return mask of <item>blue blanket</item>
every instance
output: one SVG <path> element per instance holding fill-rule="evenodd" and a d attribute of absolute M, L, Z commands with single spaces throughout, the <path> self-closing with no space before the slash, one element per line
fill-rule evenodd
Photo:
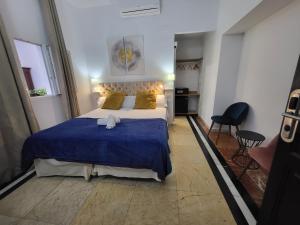
<path fill-rule="evenodd" d="M 158 177 L 162 180 L 171 172 L 172 168 L 169 156 L 168 135 L 167 123 L 162 119 L 122 119 L 120 123 L 114 128 L 110 130 L 106 129 L 105 126 L 97 126 L 96 119 L 86 118 L 76 118 L 39 132 L 34 134 L 25 141 L 22 152 L 22 162 L 23 168 L 28 168 L 36 158 L 46 159 L 53 158 L 60 161 L 87 163 L 119 167 L 140 168 L 151 169 L 158 173 Z"/>

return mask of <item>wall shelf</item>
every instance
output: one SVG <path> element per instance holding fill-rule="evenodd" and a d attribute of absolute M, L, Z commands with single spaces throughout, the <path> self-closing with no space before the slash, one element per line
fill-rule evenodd
<path fill-rule="evenodd" d="M 197 97 L 201 95 L 196 91 L 191 91 L 187 94 L 177 94 L 174 96 L 186 96 L 190 97 L 194 96 Z"/>
<path fill-rule="evenodd" d="M 196 58 L 192 59 L 180 59 L 176 60 L 176 63 L 183 63 L 194 62 L 198 62 L 204 59 L 202 58 Z"/>
<path fill-rule="evenodd" d="M 189 115 L 198 115 L 198 113 L 196 112 L 189 112 L 185 113 L 176 113 L 174 114 L 180 116 Z"/>

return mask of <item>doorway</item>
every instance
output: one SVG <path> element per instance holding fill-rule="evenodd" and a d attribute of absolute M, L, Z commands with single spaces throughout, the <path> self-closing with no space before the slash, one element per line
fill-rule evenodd
<path fill-rule="evenodd" d="M 180 116 L 192 115 L 196 116 L 198 115 L 199 89 L 200 84 L 199 84 L 201 73 L 201 69 L 203 57 L 203 33 L 187 33 L 185 34 L 176 34 L 175 37 L 176 54 L 175 67 L 175 115 Z"/>

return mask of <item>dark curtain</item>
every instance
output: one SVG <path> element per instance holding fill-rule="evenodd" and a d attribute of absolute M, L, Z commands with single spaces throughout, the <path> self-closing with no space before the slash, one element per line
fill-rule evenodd
<path fill-rule="evenodd" d="M 4 25 L 0 17 L 0 185 L 8 182 L 15 177 L 23 172 L 21 169 L 21 154 L 22 146 L 25 140 L 30 134 L 39 130 L 38 124 L 34 115 L 28 94 L 24 87 L 21 74 L 22 73 L 18 67 L 13 54 L 9 39 L 6 33 Z"/>
<path fill-rule="evenodd" d="M 76 89 L 76 84 L 75 82 L 73 68 L 70 59 L 70 57 L 65 45 L 64 39 L 57 12 L 55 2 L 54 0 L 44 0 L 40 1 L 42 10 L 42 14 L 44 19 L 45 25 L 49 35 L 48 34 L 51 44 L 51 46 L 54 51 L 57 66 L 57 70 L 61 72 L 60 81 L 65 85 L 61 90 L 65 90 L 65 94 L 67 97 L 66 107 L 68 107 L 72 118 L 76 117 L 80 115 Z"/>

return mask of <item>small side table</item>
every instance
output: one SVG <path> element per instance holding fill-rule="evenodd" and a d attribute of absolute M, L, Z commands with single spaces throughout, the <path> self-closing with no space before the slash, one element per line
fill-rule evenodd
<path fill-rule="evenodd" d="M 236 153 L 232 156 L 232 161 L 234 162 L 239 166 L 243 168 L 252 169 L 258 169 L 259 165 L 253 160 L 253 161 L 250 166 L 249 163 L 250 161 L 251 163 L 251 159 L 248 154 L 248 150 L 255 147 L 259 146 L 265 139 L 266 138 L 262 135 L 258 133 L 251 131 L 245 130 L 241 130 L 236 132 L 237 139 L 239 144 L 239 148 Z"/>

